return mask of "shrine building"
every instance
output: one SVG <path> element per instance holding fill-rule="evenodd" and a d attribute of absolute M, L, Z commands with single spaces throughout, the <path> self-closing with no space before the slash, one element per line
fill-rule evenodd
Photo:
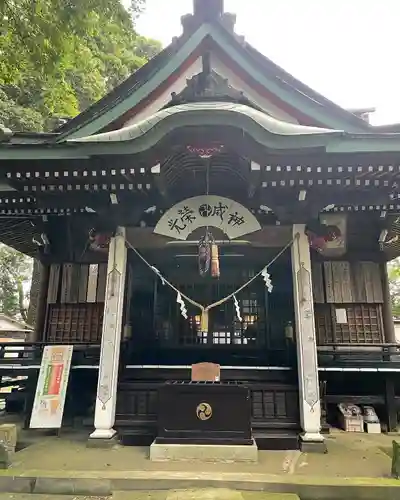
<path fill-rule="evenodd" d="M 346 111 L 306 86 L 257 51 L 235 32 L 235 16 L 224 11 L 223 0 L 193 0 L 193 13 L 182 17 L 183 33 L 143 67 L 98 102 L 51 133 L 22 133 L 0 128 L 0 241 L 41 261 L 42 275 L 35 333 L 15 360 L 1 354 L 0 367 L 2 376 L 27 375 L 24 410 L 29 421 L 44 345 L 73 345 L 72 363 L 64 412 L 65 425 L 78 421 L 93 443 L 117 438 L 127 445 L 149 445 L 154 442 L 205 442 L 199 433 L 203 424 L 209 443 L 254 443 L 260 449 L 324 449 L 324 436 L 337 417 L 337 405 L 342 402 L 373 406 L 385 430 L 396 430 L 400 405 L 400 355 L 393 324 L 386 263 L 400 254 L 400 134 L 396 128 L 371 126 L 365 116 L 371 110 Z M 252 430 L 235 439 L 241 425 Z M 167 428 L 175 428 L 175 438 L 168 435 Z"/>

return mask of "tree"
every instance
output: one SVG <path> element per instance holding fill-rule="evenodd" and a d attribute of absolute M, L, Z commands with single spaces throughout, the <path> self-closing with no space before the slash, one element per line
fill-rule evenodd
<path fill-rule="evenodd" d="M 0 311 L 12 317 L 27 321 L 27 302 L 29 286 L 32 272 L 32 259 L 19 252 L 4 245 L 0 245 Z"/>
<path fill-rule="evenodd" d="M 71 118 L 102 97 L 141 66 L 162 48 L 159 42 L 138 35 L 134 28 L 134 20 L 144 6 L 145 0 L 132 0 L 127 11 L 119 0 L 0 0 L 0 122 L 14 131 L 48 131 L 54 129 L 54 118 Z M 0 310 L 10 315 L 25 318 L 24 295 L 25 272 L 28 261 L 14 251 L 3 246 L 0 255 L 1 288 L 0 295 Z M 40 265 L 36 262 L 33 270 L 28 319 L 33 323 L 39 291 L 40 275 Z M 17 266 L 14 273 L 11 261 Z M 29 260 L 29 270 L 33 266 Z"/>
<path fill-rule="evenodd" d="M 0 4 L 0 106 L 0 121 L 14 130 L 51 130 L 54 117 L 73 117 L 113 88 L 142 65 L 162 47 L 158 42 L 139 36 L 134 29 L 134 19 L 144 5 L 144 0 L 132 0 L 129 12 L 124 8 L 119 0 L 3 0 Z"/>
<path fill-rule="evenodd" d="M 395 259 L 388 264 L 388 273 L 392 304 L 393 316 L 400 317 L 400 258 Z"/>

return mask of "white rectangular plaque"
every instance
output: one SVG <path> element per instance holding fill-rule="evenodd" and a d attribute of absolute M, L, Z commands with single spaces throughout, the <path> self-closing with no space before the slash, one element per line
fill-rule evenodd
<path fill-rule="evenodd" d="M 347 313 L 346 309 L 342 308 L 337 308 L 335 309 L 336 315 L 336 323 L 339 324 L 347 324 L 348 322 L 347 317 Z"/>
<path fill-rule="evenodd" d="M 42 359 L 30 423 L 30 428 L 54 429 L 61 427 L 65 402 L 73 349 L 72 345 L 54 345 L 50 346 L 45 346 Z"/>

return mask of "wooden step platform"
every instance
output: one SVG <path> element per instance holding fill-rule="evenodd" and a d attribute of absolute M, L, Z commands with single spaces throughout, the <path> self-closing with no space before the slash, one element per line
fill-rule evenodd
<path fill-rule="evenodd" d="M 264 430 L 260 431 L 254 431 L 253 435 L 256 442 L 259 450 L 295 450 L 299 449 L 299 434 L 294 431 L 267 431 Z"/>
<path fill-rule="evenodd" d="M 259 450 L 294 450 L 299 449 L 299 436 L 297 432 L 293 431 L 264 431 L 255 431 L 253 435 Z M 121 428 L 118 433 L 121 444 L 127 446 L 150 446 L 154 440 L 155 437 L 153 433 L 143 429 L 133 429 Z"/>

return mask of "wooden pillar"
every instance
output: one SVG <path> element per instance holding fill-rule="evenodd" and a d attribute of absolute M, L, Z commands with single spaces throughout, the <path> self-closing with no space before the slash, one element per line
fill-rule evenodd
<path fill-rule="evenodd" d="M 36 318 L 34 331 L 32 333 L 31 342 L 39 342 L 43 341 L 47 309 L 47 299 L 49 280 L 50 269 L 50 265 L 46 264 L 40 263 L 40 277 L 39 290 L 36 308 Z"/>
<path fill-rule="evenodd" d="M 305 451 L 317 451 L 322 452 L 326 451 L 323 437 L 321 433 L 321 408 L 319 392 L 319 384 L 315 327 L 312 287 L 311 260 L 309 243 L 304 224 L 293 224 L 292 266 L 296 335 L 296 341 L 298 372 L 300 417 L 301 425 L 303 432 L 301 436 L 301 448 Z"/>
<path fill-rule="evenodd" d="M 110 240 L 107 273 L 107 277 L 100 357 L 99 372 L 94 421 L 95 429 L 89 438 L 109 440 L 117 433 L 114 429 L 119 365 L 121 336 L 123 324 L 123 314 L 127 260 L 127 251 L 125 241 L 125 228 L 118 227 L 115 236 Z"/>
<path fill-rule="evenodd" d="M 387 424 L 389 432 L 393 432 L 397 431 L 398 422 L 397 415 L 397 409 L 395 395 L 395 387 L 394 378 L 393 374 L 389 373 L 385 375 L 385 394 L 386 416 Z"/>
<path fill-rule="evenodd" d="M 396 339 L 394 323 L 393 318 L 392 306 L 390 294 L 389 281 L 387 269 L 387 263 L 383 262 L 380 266 L 381 270 L 382 286 L 383 295 L 382 314 L 384 333 L 384 340 L 388 343 L 396 343 Z"/>

